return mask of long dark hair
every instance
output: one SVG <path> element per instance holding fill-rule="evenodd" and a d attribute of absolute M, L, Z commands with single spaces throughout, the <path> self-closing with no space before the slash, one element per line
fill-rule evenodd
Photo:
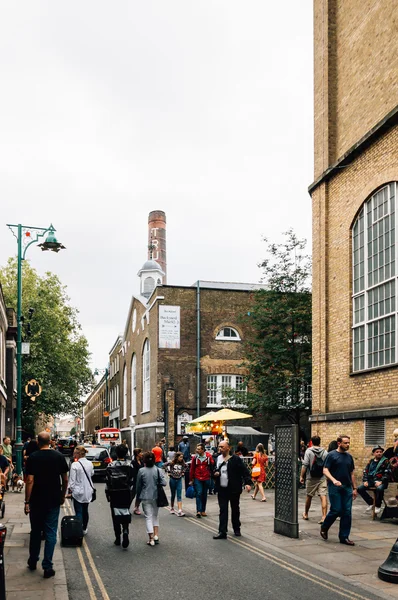
<path fill-rule="evenodd" d="M 150 452 L 145 452 L 143 456 L 143 461 L 146 467 L 150 468 L 154 467 L 155 463 L 155 457 L 153 452 L 149 451 Z"/>
<path fill-rule="evenodd" d="M 177 464 L 180 457 L 183 456 L 183 453 L 179 452 L 176 452 L 174 457 L 172 461 L 171 460 L 171 464 Z M 185 461 L 183 459 L 182 463 L 179 463 L 185 465 Z"/>

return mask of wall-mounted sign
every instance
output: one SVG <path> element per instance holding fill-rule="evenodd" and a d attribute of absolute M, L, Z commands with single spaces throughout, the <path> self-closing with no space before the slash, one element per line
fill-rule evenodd
<path fill-rule="evenodd" d="M 42 387 L 36 380 L 32 379 L 26 384 L 25 389 L 25 391 L 26 395 L 30 397 L 33 401 L 37 398 L 36 397 L 40 396 L 42 392 Z"/>
<path fill-rule="evenodd" d="M 25 355 L 29 355 L 30 353 L 30 343 L 28 342 L 22 342 L 21 345 L 21 354 Z"/>
<path fill-rule="evenodd" d="M 159 348 L 178 349 L 180 348 L 180 306 L 159 305 Z"/>
<path fill-rule="evenodd" d="M 177 434 L 180 435 L 184 435 L 186 432 L 186 424 L 192 421 L 193 417 L 192 415 L 186 412 L 184 412 L 178 415 L 177 416 Z"/>

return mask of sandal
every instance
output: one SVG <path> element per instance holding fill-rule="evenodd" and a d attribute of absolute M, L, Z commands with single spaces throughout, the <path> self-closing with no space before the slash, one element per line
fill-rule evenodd
<path fill-rule="evenodd" d="M 266 502 L 267 500 L 268 499 L 265 498 L 261 499 L 261 502 Z"/>
<path fill-rule="evenodd" d="M 255 496 L 253 495 L 251 495 L 251 497 L 254 501 L 255 500 Z"/>
<path fill-rule="evenodd" d="M 304 520 L 308 520 L 309 519 L 307 515 L 304 513 L 303 512 L 302 517 Z"/>

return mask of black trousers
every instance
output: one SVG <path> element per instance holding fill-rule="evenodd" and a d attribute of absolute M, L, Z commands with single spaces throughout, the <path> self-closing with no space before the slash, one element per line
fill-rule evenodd
<path fill-rule="evenodd" d="M 221 485 L 218 489 L 218 501 L 220 510 L 219 519 L 219 533 L 227 534 L 228 528 L 228 505 L 230 502 L 231 508 L 231 519 L 234 532 L 240 531 L 241 526 L 240 517 L 240 492 L 232 493 L 226 488 L 222 488 Z"/>

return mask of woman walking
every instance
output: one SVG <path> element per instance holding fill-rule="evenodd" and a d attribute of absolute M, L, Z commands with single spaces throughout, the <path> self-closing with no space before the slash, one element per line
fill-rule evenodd
<path fill-rule="evenodd" d="M 131 462 L 134 472 L 134 485 L 133 494 L 136 498 L 133 513 L 137 515 L 141 515 L 141 511 L 139 509 L 140 500 L 136 494 L 136 486 L 138 473 L 140 469 L 144 467 L 143 458 L 143 453 L 141 448 L 134 448 L 133 453 L 134 457 L 132 463 Z"/>
<path fill-rule="evenodd" d="M 83 527 L 83 534 L 86 535 L 87 533 L 89 517 L 88 507 L 92 499 L 93 491 L 92 478 L 94 471 L 92 463 L 85 457 L 86 453 L 84 446 L 77 446 L 74 450 L 73 456 L 76 462 L 71 463 L 69 478 L 69 490 L 72 496 L 76 516 L 82 521 Z"/>
<path fill-rule="evenodd" d="M 263 444 L 259 443 L 256 448 L 252 463 L 252 477 L 254 484 L 254 492 L 252 496 L 251 496 L 254 501 L 259 491 L 262 497 L 261 502 L 266 502 L 266 497 L 264 492 L 263 485 L 266 479 L 266 474 L 265 469 L 268 463 L 268 457 L 265 451 Z"/>
<path fill-rule="evenodd" d="M 182 510 L 182 482 L 185 472 L 188 468 L 184 460 L 182 452 L 176 452 L 174 458 L 169 463 L 165 463 L 164 467 L 170 478 L 169 482 L 171 494 L 171 503 L 170 514 L 177 514 L 177 516 L 182 517 L 186 515 Z M 174 506 L 176 494 L 177 496 L 177 504 L 178 510 L 175 512 Z"/>
<path fill-rule="evenodd" d="M 142 502 L 142 506 L 146 521 L 146 527 L 148 535 L 148 545 L 153 546 L 159 543 L 159 522 L 157 501 L 158 495 L 157 485 L 166 486 L 166 480 L 163 472 L 155 466 L 155 457 L 153 452 L 146 452 L 143 456 L 144 467 L 138 471 L 137 484 L 137 498 Z"/>

